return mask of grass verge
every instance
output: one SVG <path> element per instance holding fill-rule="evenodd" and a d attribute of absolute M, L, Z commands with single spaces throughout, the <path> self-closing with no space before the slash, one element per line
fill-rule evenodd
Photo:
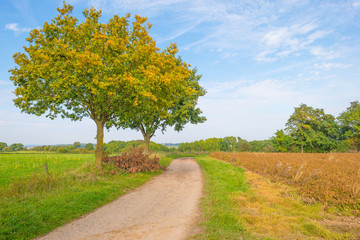
<path fill-rule="evenodd" d="M 195 237 L 197 239 L 357 239 L 360 233 L 359 224 L 354 223 L 357 219 L 341 216 L 325 211 L 326 206 L 319 204 L 308 204 L 304 203 L 293 188 L 280 183 L 274 183 L 263 177 L 249 172 L 245 172 L 240 168 L 207 156 L 198 156 L 194 158 L 198 162 L 202 169 L 205 181 L 205 195 L 202 201 L 202 207 L 204 214 L 202 224 L 206 232 Z"/>
<path fill-rule="evenodd" d="M 243 170 L 206 156 L 197 156 L 195 158 L 202 170 L 205 182 L 205 196 L 202 201 L 202 208 L 204 212 L 204 220 L 201 225 L 205 227 L 205 233 L 201 234 L 196 237 L 198 239 L 212 239 L 216 240 L 221 239 L 242 239 L 244 231 L 244 229 L 239 219 L 240 210 L 236 206 L 236 202 L 232 199 L 236 196 L 246 191 L 247 191 L 246 178 L 245 174 Z"/>
<path fill-rule="evenodd" d="M 114 167 L 109 165 L 100 170 L 93 168 L 93 159 L 89 163 L 86 159 L 80 166 L 62 171 L 52 171 L 48 177 L 45 173 L 39 174 L 24 175 L 3 187 L 0 193 L 0 239 L 31 239 L 49 232 L 55 228 L 92 211 L 101 206 L 112 201 L 125 193 L 134 189 L 143 184 L 154 176 L 160 174 L 162 171 L 131 174 L 120 171 Z M 165 167 L 169 165 L 171 161 L 174 157 L 162 155 L 160 163 Z M 51 162 L 51 157 L 46 160 Z M 85 159 L 89 156 L 84 156 Z"/>

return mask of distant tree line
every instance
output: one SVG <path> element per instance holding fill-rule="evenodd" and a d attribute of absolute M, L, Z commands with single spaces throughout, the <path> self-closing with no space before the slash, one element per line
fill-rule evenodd
<path fill-rule="evenodd" d="M 134 148 L 145 145 L 145 142 L 142 140 L 134 140 L 132 141 L 111 141 L 108 143 L 104 144 L 104 151 L 107 153 L 118 153 L 125 152 L 129 151 Z M 149 147 L 150 151 L 155 152 L 160 152 L 158 151 L 165 152 L 170 152 L 176 150 L 173 148 L 167 147 L 166 145 L 160 144 L 150 141 Z"/>
<path fill-rule="evenodd" d="M 53 152 L 62 153 L 92 153 L 95 145 L 91 143 L 83 144 L 82 144 L 79 142 L 75 142 L 71 145 L 49 145 L 37 146 L 30 149 L 28 150 L 37 151 Z"/>
<path fill-rule="evenodd" d="M 340 152 L 357 152 L 360 146 L 360 106 L 359 101 L 350 102 L 350 106 L 336 118 L 330 114 L 326 114 L 323 109 L 314 108 L 305 104 L 302 104 L 298 107 L 296 107 L 294 112 L 287 121 L 285 129 L 277 131 L 272 139 L 273 143 L 273 146 L 277 152 L 329 152 L 333 151 Z"/>
<path fill-rule="evenodd" d="M 8 146 L 5 142 L 0 142 L 0 152 L 6 152 L 29 151 L 49 152 L 66 153 L 93 153 L 94 149 L 95 149 L 96 145 L 92 143 L 82 144 L 77 141 L 72 144 L 64 145 L 47 145 L 37 146 L 30 148 L 25 147 L 22 143 L 15 143 Z M 140 140 L 135 140 L 131 141 L 111 141 L 103 145 L 103 150 L 107 153 L 119 153 L 123 152 L 128 151 L 139 146 L 144 146 L 144 141 Z M 170 148 L 162 144 L 158 144 L 154 142 L 150 142 L 150 150 L 153 151 L 160 152 L 158 151 L 167 152 L 174 151 L 174 148 Z"/>
<path fill-rule="evenodd" d="M 231 137 L 217 138 L 210 138 L 205 140 L 201 140 L 189 143 L 181 143 L 178 148 L 178 151 L 185 152 L 208 152 L 219 151 L 234 152 L 232 151 L 241 152 L 275 152 L 273 145 L 272 140 L 257 140 L 248 142 L 248 141 L 243 139 L 239 137 L 229 136 Z"/>
<path fill-rule="evenodd" d="M 15 143 L 8 146 L 5 142 L 0 142 L 0 152 L 8 152 L 29 151 L 35 151 L 56 152 L 61 153 L 76 152 L 80 153 L 85 152 L 85 153 L 89 152 L 92 152 L 94 149 L 94 144 L 90 143 L 84 144 L 79 143 L 81 142 L 74 142 L 73 144 L 65 145 L 46 145 L 31 147 L 27 147 L 20 143 Z"/>
<path fill-rule="evenodd" d="M 268 140 L 252 141 L 249 142 L 239 137 L 211 138 L 205 140 L 201 140 L 189 143 L 181 143 L 178 150 L 182 152 L 206 152 L 223 151 L 230 152 L 234 151 L 239 152 L 300 152 L 323 153 L 335 151 L 338 152 L 358 152 L 360 145 L 360 105 L 359 101 L 350 102 L 350 106 L 336 118 L 330 114 L 326 114 L 323 109 L 315 108 L 302 104 L 298 107 L 296 107 L 294 112 L 287 121 L 285 129 L 278 130 L 272 138 Z"/>
<path fill-rule="evenodd" d="M 7 152 L 20 151 L 24 149 L 24 145 L 20 143 L 15 143 L 8 146 L 5 142 L 0 142 L 0 152 Z"/>
<path fill-rule="evenodd" d="M 326 114 L 323 109 L 314 108 L 305 104 L 296 107 L 294 112 L 287 121 L 285 129 L 278 130 L 272 138 L 268 140 L 260 140 L 248 141 L 238 137 L 211 138 L 188 143 L 181 143 L 178 148 L 170 148 L 164 145 L 150 142 L 150 150 L 168 152 L 174 151 L 187 152 L 212 152 L 214 151 L 239 152 L 328 152 L 334 151 L 339 152 L 358 152 L 360 145 L 360 106 L 359 101 L 350 102 L 350 106 L 336 118 L 330 114 Z M 68 152 L 83 152 L 94 150 L 94 145 L 90 143 L 83 146 L 78 142 L 75 142 L 71 145 L 49 146 L 40 146 L 30 149 L 36 151 L 51 151 L 63 153 Z M 107 153 L 117 153 L 127 151 L 140 145 L 144 145 L 144 141 L 139 140 L 137 141 L 111 141 L 103 145 L 103 150 Z M 0 143 L 0 151 L 7 151 L 7 152 L 24 150 L 24 146 L 20 143 L 15 143 L 9 146 L 5 143 Z"/>

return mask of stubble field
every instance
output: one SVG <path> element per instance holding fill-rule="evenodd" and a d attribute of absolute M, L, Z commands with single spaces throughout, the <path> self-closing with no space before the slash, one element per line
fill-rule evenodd
<path fill-rule="evenodd" d="M 360 216 L 360 154 L 354 153 L 331 153 L 327 154 L 311 153 L 236 153 L 215 152 L 210 155 L 220 160 L 231 163 L 267 177 L 276 182 L 282 182 L 297 188 L 304 201 L 310 203 L 317 202 L 321 202 L 327 207 L 334 207 L 338 209 L 347 211 L 352 215 Z"/>

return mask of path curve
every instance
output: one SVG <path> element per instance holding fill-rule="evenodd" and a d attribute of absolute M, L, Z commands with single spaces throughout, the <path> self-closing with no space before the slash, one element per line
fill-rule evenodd
<path fill-rule="evenodd" d="M 113 239 L 124 239 L 128 240 L 143 239 L 170 240 L 185 239 L 194 233 L 194 229 L 197 229 L 196 222 L 200 216 L 199 203 L 202 192 L 203 182 L 200 168 L 193 158 L 180 158 L 172 161 L 172 162 L 164 173 L 154 178 L 137 189 L 98 209 L 82 218 L 56 229 L 50 233 L 38 239 L 45 240 L 49 239 L 53 240 L 60 239 L 74 240 Z"/>

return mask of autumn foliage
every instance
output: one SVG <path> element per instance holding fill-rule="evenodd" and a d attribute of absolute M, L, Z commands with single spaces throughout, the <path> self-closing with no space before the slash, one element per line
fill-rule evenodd
<path fill-rule="evenodd" d="M 139 147 L 138 147 L 129 152 L 126 152 L 118 156 L 108 157 L 103 158 L 103 163 L 112 163 L 116 166 L 127 171 L 129 173 L 133 173 L 145 171 L 155 171 L 160 169 L 161 167 L 160 162 L 159 164 L 160 159 L 156 156 L 152 158 L 151 158 L 149 153 L 144 153 L 144 152 L 143 148 Z"/>
<path fill-rule="evenodd" d="M 98 169 L 102 167 L 104 128 L 113 126 L 138 129 L 141 124 L 145 125 L 144 139 L 148 147 L 155 130 L 160 127 L 174 126 L 177 131 L 177 124 L 183 125 L 188 122 L 194 123 L 201 122 L 206 119 L 198 116 L 201 112 L 196 106 L 198 97 L 204 95 L 205 91 L 198 83 L 200 76 L 196 75 L 196 69 L 190 69 L 190 65 L 183 61 L 177 56 L 178 48 L 174 42 L 163 50 L 156 46 L 156 42 L 149 34 L 152 25 L 147 22 L 147 18 L 135 15 L 135 19 L 131 22 L 129 13 L 123 17 L 115 15 L 105 23 L 100 21 L 101 11 L 94 8 L 83 10 L 83 22 L 72 15 L 73 7 L 64 2 L 62 8 L 58 8 L 59 15 L 39 28 L 31 31 L 27 39 L 28 47 L 24 47 L 24 52 L 14 53 L 15 68 L 10 69 L 10 79 L 16 87 L 14 92 L 16 96 L 14 103 L 23 112 L 39 116 L 44 115 L 52 119 L 60 116 L 76 121 L 89 117 L 96 123 L 97 130 L 96 137 L 95 164 Z"/>
<path fill-rule="evenodd" d="M 325 204 L 339 206 L 349 206 L 354 209 L 360 210 L 360 154 L 352 153 L 331 153 L 327 154 L 311 153 L 306 153 L 302 154 L 296 153 L 235 153 L 215 152 L 210 155 L 220 160 L 231 163 L 235 165 L 243 167 L 249 170 L 268 177 L 275 181 L 280 181 L 296 187 L 302 195 L 304 200 L 310 202 L 319 201 Z"/>

